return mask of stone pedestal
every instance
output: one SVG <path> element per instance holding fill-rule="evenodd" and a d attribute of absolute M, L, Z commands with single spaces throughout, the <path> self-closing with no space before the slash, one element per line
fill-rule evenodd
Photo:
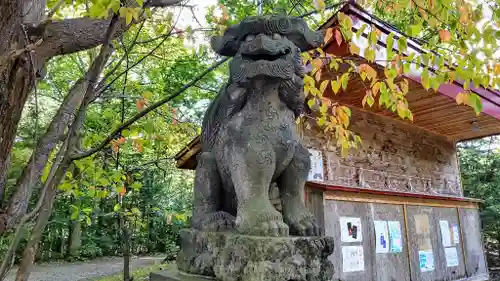
<path fill-rule="evenodd" d="M 329 237 L 270 237 L 248 236 L 224 232 L 204 232 L 191 229 L 181 230 L 181 249 L 177 259 L 177 265 L 179 270 L 186 273 L 208 277 L 223 281 L 325 281 L 330 280 L 333 274 L 333 266 L 327 257 L 333 253 L 333 239 Z"/>

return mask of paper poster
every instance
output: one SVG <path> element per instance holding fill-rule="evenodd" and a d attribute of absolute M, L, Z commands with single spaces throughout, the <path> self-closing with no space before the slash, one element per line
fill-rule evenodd
<path fill-rule="evenodd" d="M 374 221 L 376 240 L 376 253 L 388 253 L 389 251 L 389 235 L 387 221 Z"/>
<path fill-rule="evenodd" d="M 402 252 L 403 245 L 402 241 L 402 237 L 400 223 L 399 221 L 390 221 L 389 220 L 388 225 L 390 240 L 390 251 L 394 253 L 398 253 Z"/>
<path fill-rule="evenodd" d="M 310 154 L 311 166 L 308 177 L 309 182 L 310 181 L 323 181 L 323 173 L 324 175 L 323 169 L 323 165 L 322 152 L 318 150 L 310 149 L 309 150 Z"/>
<path fill-rule="evenodd" d="M 446 259 L 447 267 L 455 267 L 459 265 L 459 262 L 458 255 L 456 247 L 453 247 L 449 248 L 445 248 L 445 255 Z"/>
<path fill-rule="evenodd" d="M 343 246 L 342 248 L 343 266 L 343 272 L 349 272 L 364 271 L 364 260 L 363 247 L 361 246 Z"/>
<path fill-rule="evenodd" d="M 355 242 L 362 242 L 362 235 L 361 220 L 360 218 L 350 217 L 340 217 L 341 240 L 343 242 L 348 242 L 346 243 Z"/>
<path fill-rule="evenodd" d="M 416 233 L 419 234 L 425 234 L 429 233 L 429 220 L 427 215 L 423 214 L 419 214 L 414 216 L 415 221 Z"/>
<path fill-rule="evenodd" d="M 444 247 L 448 247 L 452 246 L 452 239 L 450 231 L 450 229 L 448 221 L 444 221 L 442 220 L 440 221 L 439 222 L 441 232 L 442 242 L 442 243 Z"/>
<path fill-rule="evenodd" d="M 415 225 L 417 237 L 417 246 L 418 244 L 420 250 L 432 250 L 432 245 L 430 237 L 430 233 L 429 222 L 428 216 L 425 214 L 419 214 L 414 216 L 415 221 Z"/>
<path fill-rule="evenodd" d="M 459 226 L 457 224 L 453 224 L 452 227 L 453 243 L 455 244 L 459 244 L 460 242 Z"/>
<path fill-rule="evenodd" d="M 421 272 L 426 272 L 435 270 L 434 269 L 434 258 L 433 253 L 430 249 L 429 251 L 419 251 L 419 255 L 420 267 Z"/>

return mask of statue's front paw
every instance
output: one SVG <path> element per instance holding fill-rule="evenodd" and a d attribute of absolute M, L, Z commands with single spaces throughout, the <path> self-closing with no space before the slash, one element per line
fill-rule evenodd
<path fill-rule="evenodd" d="M 221 231 L 233 229 L 235 225 L 235 217 L 226 212 L 220 211 L 218 212 L 210 213 L 205 215 L 198 221 L 194 223 L 193 227 L 200 230 L 205 231 Z"/>
<path fill-rule="evenodd" d="M 295 215 L 286 217 L 286 221 L 290 228 L 290 234 L 298 236 L 318 236 L 322 235 L 321 227 L 317 224 L 316 220 L 312 214 L 305 212 L 299 215 Z"/>
<path fill-rule="evenodd" d="M 236 228 L 239 233 L 248 235 L 261 236 L 289 236 L 289 227 L 284 223 L 282 218 L 280 214 L 271 206 L 269 208 L 261 209 L 253 209 L 250 211 L 239 210 L 236 222 Z"/>

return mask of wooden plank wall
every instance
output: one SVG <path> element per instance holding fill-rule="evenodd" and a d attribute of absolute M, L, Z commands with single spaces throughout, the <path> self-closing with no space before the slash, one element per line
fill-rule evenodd
<path fill-rule="evenodd" d="M 477 210 L 461 209 L 459 211 L 461 226 L 462 224 L 462 232 L 465 249 L 467 273 L 470 276 L 482 276 L 488 274 L 484 252 L 483 238 L 481 231 L 481 226 L 479 214 Z"/>
<path fill-rule="evenodd" d="M 351 200 L 333 199 L 335 193 L 310 190 L 307 194 L 307 206 L 324 226 L 326 235 L 335 238 L 335 250 L 331 257 L 335 270 L 332 281 L 407 281 L 414 280 L 431 281 L 454 280 L 472 280 L 467 278 L 480 278 L 475 280 L 487 280 L 488 273 L 484 256 L 482 238 L 477 206 L 473 204 L 469 205 L 439 207 L 432 201 L 427 207 L 424 202 L 420 205 L 403 202 L 399 203 L 393 198 L 388 199 L 389 203 L 377 202 L 369 202 L 368 199 L 355 201 Z M 401 253 L 375 253 L 376 239 L 374 223 L 375 220 L 400 222 L 403 242 L 403 249 Z M 340 217 L 356 217 L 361 219 L 362 229 L 362 241 L 347 243 L 341 240 Z M 363 246 L 364 271 L 344 272 L 342 250 L 346 246 Z M 459 226 L 460 232 L 458 244 L 453 239 L 448 247 L 444 247 L 441 234 L 440 221 L 446 221 L 451 231 L 452 226 Z M 421 271 L 419 254 L 420 250 L 432 250 L 435 259 L 433 271 Z M 447 266 L 445 248 L 455 248 L 458 254 L 459 266 Z M 428 233 L 425 232 L 424 220 L 428 220 Z"/>
<path fill-rule="evenodd" d="M 412 271 L 411 272 L 412 280 L 432 281 L 435 280 L 457 280 L 465 278 L 465 266 L 462 243 L 457 244 L 453 243 L 453 247 L 447 247 L 451 248 L 455 247 L 458 253 L 459 263 L 459 267 L 447 267 L 444 247 L 443 245 L 439 221 L 447 221 L 450 225 L 458 225 L 458 214 L 456 208 L 439 208 L 423 206 L 407 206 L 407 217 L 409 233 L 410 258 Z M 419 251 L 424 251 L 431 250 L 434 256 L 434 262 L 435 269 L 430 271 L 425 272 L 420 270 Z M 428 231 L 422 228 L 424 221 L 428 221 Z"/>
<path fill-rule="evenodd" d="M 351 281 L 409 281 L 410 277 L 409 273 L 407 247 L 403 247 L 402 253 L 386 254 L 375 254 L 375 234 L 373 221 L 381 219 L 395 221 L 399 221 L 402 228 L 402 234 L 405 230 L 403 212 L 403 207 L 384 204 L 350 202 L 345 201 L 325 200 L 325 235 L 332 236 L 335 240 L 335 249 L 333 254 L 330 258 L 334 265 L 335 272 L 332 280 Z M 361 218 L 362 230 L 362 242 L 358 243 L 345 243 L 341 241 L 341 232 L 339 223 L 340 217 L 357 217 Z M 362 246 L 364 258 L 364 271 L 348 272 L 344 272 L 343 267 L 342 247 Z M 403 236 L 403 244 L 406 240 Z"/>

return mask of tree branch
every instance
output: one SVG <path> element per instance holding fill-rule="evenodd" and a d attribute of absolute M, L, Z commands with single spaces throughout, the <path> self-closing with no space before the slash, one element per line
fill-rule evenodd
<path fill-rule="evenodd" d="M 126 73 L 132 68 L 139 64 L 145 59 L 154 53 L 169 37 L 172 33 L 177 23 L 180 18 L 182 11 L 181 11 L 178 16 L 175 22 L 169 30 L 166 37 L 162 38 L 164 39 L 152 49 L 144 56 L 136 62 L 127 68 L 119 74 L 109 83 L 105 85 L 106 80 L 115 72 L 124 60 L 125 56 L 123 56 L 113 69 L 109 72 L 104 77 L 99 84 L 97 91 L 98 92 L 97 97 L 98 97 L 105 91 L 118 79 L 125 73 Z M 133 41 L 138 43 L 136 40 Z M 131 49 L 133 46 L 131 44 Z M 137 40 L 137 35 L 136 38 Z"/>
<path fill-rule="evenodd" d="M 153 104 L 147 108 L 141 111 L 114 130 L 108 135 L 108 137 L 94 148 L 84 152 L 75 154 L 71 158 L 72 160 L 76 160 L 84 158 L 92 155 L 96 153 L 102 149 L 122 131 L 147 114 L 152 111 L 164 104 L 175 98 L 181 94 L 186 90 L 195 84 L 200 80 L 206 75 L 227 61 L 230 58 L 226 57 L 221 59 L 215 63 L 203 72 L 196 76 L 193 80 L 186 84 L 176 92 L 173 94 Z"/>
<path fill-rule="evenodd" d="M 43 43 L 36 49 L 36 53 L 47 59 L 55 56 L 68 54 L 96 47 L 104 43 L 106 39 L 103 30 L 106 30 L 110 23 L 110 19 L 95 19 L 84 17 L 83 18 L 67 19 L 60 21 L 44 22 L 38 27 L 34 27 L 29 30 L 33 33 L 29 35 L 43 34 Z M 145 4 L 148 7 L 166 7 L 180 4 L 183 0 L 152 0 Z M 113 38 L 120 36 L 128 27 L 125 23 L 125 19 L 121 19 L 119 25 Z"/>
<path fill-rule="evenodd" d="M 99 54 L 91 65 L 84 78 L 79 79 L 73 86 L 52 121 L 43 137 L 38 142 L 36 148 L 32 154 L 30 161 L 24 169 L 16 184 L 15 191 L 9 200 L 5 213 L 0 214 L 0 234 L 13 227 L 26 212 L 33 188 L 40 181 L 40 177 L 48 161 L 50 154 L 56 145 L 61 136 L 63 136 L 67 127 L 73 122 L 73 118 L 78 109 L 94 97 L 94 91 L 97 78 L 101 72 L 104 65 L 112 50 L 112 36 L 115 32 L 118 16 L 114 16 L 110 24 L 106 29 L 105 35 L 107 39 Z"/>

